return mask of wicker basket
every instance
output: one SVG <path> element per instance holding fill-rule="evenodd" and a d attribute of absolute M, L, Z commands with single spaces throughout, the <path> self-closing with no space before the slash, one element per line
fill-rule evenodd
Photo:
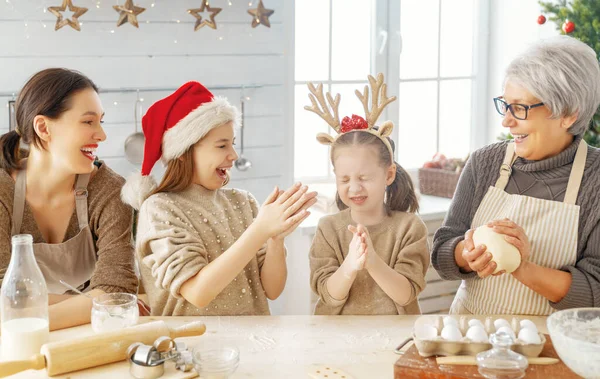
<path fill-rule="evenodd" d="M 453 197 L 460 175 L 459 172 L 433 168 L 420 168 L 418 172 L 419 182 L 419 187 L 421 194 L 430 195 L 449 198 Z"/>

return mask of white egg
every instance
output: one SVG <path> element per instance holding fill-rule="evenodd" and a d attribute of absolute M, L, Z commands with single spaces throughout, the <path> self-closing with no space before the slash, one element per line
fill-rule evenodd
<path fill-rule="evenodd" d="M 469 339 L 474 342 L 481 342 L 483 343 L 488 342 L 488 336 L 483 327 L 478 325 L 475 325 L 470 327 L 467 331 L 466 336 Z"/>
<path fill-rule="evenodd" d="M 497 333 L 502 332 L 504 332 L 510 335 L 513 340 L 513 342 L 516 338 L 515 334 L 512 328 L 509 327 L 511 326 L 501 326 L 501 327 L 497 329 Z"/>
<path fill-rule="evenodd" d="M 527 319 L 524 319 L 520 321 L 520 327 L 523 328 L 528 328 L 533 330 L 537 332 L 537 328 L 536 326 L 531 320 Z"/>
<path fill-rule="evenodd" d="M 494 326 L 497 332 L 498 331 L 500 330 L 498 329 L 504 326 L 510 328 L 510 325 L 508 321 L 504 319 L 500 318 L 494 321 Z"/>
<path fill-rule="evenodd" d="M 443 319 L 443 323 L 444 327 L 449 326 L 447 325 L 452 325 L 458 328 L 458 321 L 454 318 L 450 316 L 445 316 Z"/>
<path fill-rule="evenodd" d="M 526 327 L 522 329 L 521 329 L 518 335 L 518 338 L 527 344 L 539 344 L 541 343 L 541 339 L 537 331 L 531 328 L 527 327 Z"/>
<path fill-rule="evenodd" d="M 434 326 L 427 324 L 423 325 L 419 325 L 415 327 L 415 336 L 420 340 L 433 340 L 437 337 L 438 333 L 438 331 Z"/>
<path fill-rule="evenodd" d="M 460 331 L 457 326 L 451 325 L 447 325 L 442 329 L 441 336 L 444 340 L 453 341 L 459 341 L 462 339 L 462 335 Z"/>
<path fill-rule="evenodd" d="M 483 329 L 485 328 L 483 324 L 480 320 L 476 319 L 470 319 L 468 322 L 468 326 L 470 327 L 477 326 L 481 326 L 482 330 Z"/>

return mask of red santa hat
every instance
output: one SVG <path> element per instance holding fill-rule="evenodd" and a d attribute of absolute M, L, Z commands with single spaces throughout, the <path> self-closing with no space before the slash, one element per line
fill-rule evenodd
<path fill-rule="evenodd" d="M 145 138 L 144 151 L 141 173 L 135 173 L 129 177 L 121 192 L 122 200 L 138 210 L 141 204 L 156 187 L 156 183 L 150 174 L 155 163 L 162 158 L 165 162 L 178 158 L 203 137 L 211 130 L 228 122 L 233 122 L 235 126 L 239 125 L 240 112 L 224 98 L 215 96 L 200 83 L 192 81 L 183 85 L 169 96 L 154 103 L 147 111 L 142 120 L 142 127 Z"/>

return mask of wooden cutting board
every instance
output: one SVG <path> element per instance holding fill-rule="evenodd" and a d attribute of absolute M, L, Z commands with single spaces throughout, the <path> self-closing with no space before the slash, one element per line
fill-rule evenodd
<path fill-rule="evenodd" d="M 443 365 L 438 367 L 435 356 L 426 358 L 420 356 L 414 343 L 398 360 L 395 364 L 394 369 L 394 379 L 409 379 L 413 378 L 424 379 L 453 379 L 484 378 L 478 372 L 478 366 Z M 559 378 L 563 379 L 580 378 L 561 361 L 559 363 L 551 365 L 530 365 L 526 372 L 526 378 L 531 379 L 540 379 Z M 559 358 L 552 344 L 550 336 L 546 335 L 546 343 L 540 357 L 546 357 Z"/>

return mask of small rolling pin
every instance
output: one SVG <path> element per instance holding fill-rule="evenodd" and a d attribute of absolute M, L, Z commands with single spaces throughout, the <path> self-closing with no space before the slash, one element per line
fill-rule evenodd
<path fill-rule="evenodd" d="M 192 322 L 171 330 L 164 321 L 155 321 L 115 331 L 73 339 L 47 343 L 42 346 L 40 353 L 26 360 L 0 362 L 0 378 L 30 369 L 40 370 L 46 367 L 48 376 L 57 375 L 125 360 L 128 347 L 135 342 L 141 342 L 150 346 L 157 338 L 163 336 L 168 336 L 172 338 L 204 335 L 206 328 L 203 322 Z"/>
<path fill-rule="evenodd" d="M 477 362 L 475 356 L 447 356 L 445 357 L 437 357 L 436 361 L 438 365 L 477 365 Z M 549 365 L 554 364 L 559 362 L 559 359 L 555 358 L 543 357 L 527 357 L 528 363 L 532 365 Z"/>

